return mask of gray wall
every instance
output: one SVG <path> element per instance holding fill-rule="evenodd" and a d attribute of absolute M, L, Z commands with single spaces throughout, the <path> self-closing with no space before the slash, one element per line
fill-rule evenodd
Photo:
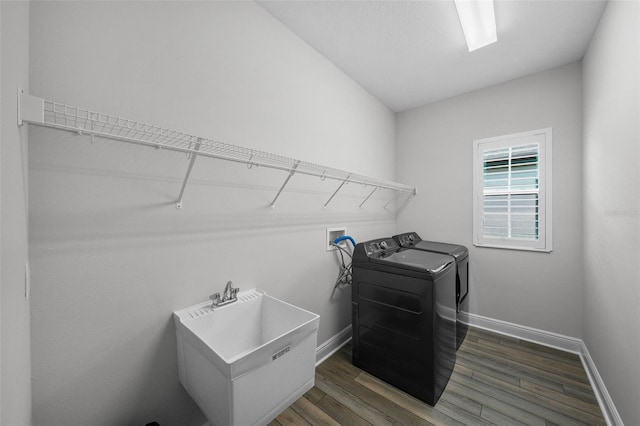
<path fill-rule="evenodd" d="M 582 160 L 581 156 L 582 128 L 581 64 L 575 63 L 397 114 L 398 180 L 416 183 L 420 195 L 398 216 L 398 231 L 416 230 L 423 238 L 461 244 L 470 248 L 470 313 L 579 338 L 582 338 Z M 538 129 L 553 128 L 553 253 L 543 253 L 487 248 L 477 248 L 472 246 L 472 140 Z"/>
<path fill-rule="evenodd" d="M 331 291 L 338 271 L 335 254 L 325 252 L 325 227 L 344 225 L 358 241 L 395 232 L 395 213 L 382 207 L 393 194 L 383 191 L 359 210 L 358 206 L 370 190 L 349 184 L 326 210 L 321 208 L 338 183 L 296 175 L 272 211 L 267 208 L 287 173 L 198 158 L 181 211 L 173 207 L 188 163 L 184 155 L 126 144 L 57 131 L 32 127 L 30 131 L 30 233 L 33 291 L 31 307 L 34 423 L 39 425 L 100 424 L 143 424 L 154 419 L 163 424 L 201 425 L 205 419 L 178 382 L 173 311 L 204 300 L 231 279 L 240 289 L 255 287 L 321 315 L 318 345 L 350 324 L 350 294 L 348 290 Z M 395 178 L 395 115 L 253 2 L 34 2 L 31 7 L 31 94 L 275 153 L 389 179 Z"/>
<path fill-rule="evenodd" d="M 584 310 L 585 342 L 624 423 L 628 425 L 640 425 L 640 378 L 638 363 L 640 348 L 640 183 L 638 164 L 640 157 L 640 4 L 636 2 L 610 1 L 602 17 L 597 31 L 584 59 L 584 229 L 585 305 Z"/>
<path fill-rule="evenodd" d="M 2 99 L 12 99 L 17 84 L 27 87 L 26 77 L 30 68 L 32 94 L 197 134 L 390 179 L 395 179 L 418 185 L 419 193 L 397 218 L 397 231 L 416 230 L 426 238 L 462 243 L 471 249 L 472 313 L 584 339 L 626 425 L 639 423 L 640 379 L 633 374 L 640 345 L 636 330 L 640 329 L 638 190 L 638 96 L 638 6 L 628 2 L 611 1 L 584 61 L 584 83 L 580 64 L 576 63 L 395 115 L 253 3 L 32 3 L 30 22 L 27 3 L 0 2 Z M 324 251 L 325 227 L 345 225 L 358 241 L 396 232 L 394 213 L 381 208 L 391 194 L 379 194 L 360 211 L 357 206 L 369 191 L 350 184 L 325 212 L 320 208 L 336 185 L 297 175 L 272 212 L 266 208 L 285 176 L 281 173 L 199 159 L 180 212 L 173 207 L 188 161 L 180 155 L 112 142 L 32 127 L 29 135 L 30 243 L 33 284 L 30 319 L 24 295 L 24 264 L 26 260 L 25 189 L 26 133 L 16 130 L 14 102 L 3 102 L 1 159 L 2 289 L 0 296 L 2 376 L 0 415 L 3 424 L 31 424 L 31 372 L 33 376 L 33 424 L 139 424 L 156 419 L 162 424 L 202 424 L 205 419 L 177 382 L 172 311 L 205 299 L 231 278 L 241 288 L 257 287 L 321 314 L 320 344 L 349 324 L 349 293 L 344 291 L 331 292 L 337 269 L 334 256 Z M 554 252 L 547 254 L 472 247 L 471 236 L 472 140 L 545 127 L 553 127 L 554 201 Z"/>
<path fill-rule="evenodd" d="M 0 221 L 1 246 L 0 269 L 1 273 L 0 304 L 1 344 L 0 358 L 1 384 L 0 424 L 15 426 L 31 424 L 31 389 L 29 301 L 25 299 L 25 265 L 28 259 L 27 214 L 27 129 L 17 127 L 16 91 L 18 84 L 28 90 L 29 65 L 28 60 L 29 3 L 23 2 L 4 2 L 0 3 L 1 96 L 2 100 L 1 115 L 0 176 L 0 204 L 1 208 Z"/>

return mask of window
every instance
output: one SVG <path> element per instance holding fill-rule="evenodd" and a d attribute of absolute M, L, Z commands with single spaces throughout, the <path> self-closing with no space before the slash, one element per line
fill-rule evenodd
<path fill-rule="evenodd" d="M 474 245 L 479 246 L 551 252 L 552 248 L 551 225 L 551 151 L 552 133 L 551 128 L 479 140 L 474 140 L 474 198 L 473 202 L 474 214 L 473 233 Z"/>

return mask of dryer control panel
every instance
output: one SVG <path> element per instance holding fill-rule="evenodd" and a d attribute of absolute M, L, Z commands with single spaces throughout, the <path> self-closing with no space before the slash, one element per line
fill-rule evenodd
<path fill-rule="evenodd" d="M 365 251 L 368 257 L 374 256 L 378 256 L 397 251 L 399 247 L 395 240 L 392 238 L 383 238 L 385 239 L 372 240 L 364 243 Z"/>
<path fill-rule="evenodd" d="M 422 241 L 418 234 L 414 232 L 402 234 L 392 237 L 403 247 L 411 247 L 415 246 L 418 242 Z"/>

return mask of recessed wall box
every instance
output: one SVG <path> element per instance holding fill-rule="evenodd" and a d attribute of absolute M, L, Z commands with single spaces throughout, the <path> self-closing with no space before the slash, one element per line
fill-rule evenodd
<path fill-rule="evenodd" d="M 326 251 L 336 250 L 335 246 L 332 245 L 332 243 L 335 239 L 340 237 L 346 235 L 346 227 L 334 227 L 332 228 L 326 228 L 326 245 L 327 243 Z M 341 247 L 346 247 L 346 242 L 344 241 L 340 243 Z"/>

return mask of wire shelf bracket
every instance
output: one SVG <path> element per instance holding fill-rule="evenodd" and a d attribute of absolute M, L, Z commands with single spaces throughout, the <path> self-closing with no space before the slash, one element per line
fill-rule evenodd
<path fill-rule="evenodd" d="M 374 187 L 373 189 L 365 199 L 359 206 L 359 208 L 363 208 L 362 207 L 369 199 L 379 188 L 378 187 Z"/>
<path fill-rule="evenodd" d="M 291 178 L 295 173 L 300 163 L 300 161 L 296 161 L 294 165 L 289 172 L 289 173 L 287 177 L 281 186 L 275 197 L 272 202 L 271 202 L 269 207 L 274 210 L 275 203 L 288 183 Z"/>
<path fill-rule="evenodd" d="M 189 164 L 183 182 L 176 205 L 176 209 L 182 209 L 183 205 L 182 200 L 183 200 L 184 192 L 193 168 L 197 155 L 196 153 L 200 149 L 202 142 L 202 138 L 198 138 L 194 148 L 196 152 L 189 154 L 190 155 Z"/>
<path fill-rule="evenodd" d="M 190 160 L 175 207 L 181 209 L 183 205 L 183 198 L 196 158 L 205 157 L 245 164 L 249 168 L 260 166 L 287 172 L 287 176 L 269 207 L 274 208 L 276 202 L 295 173 L 318 177 L 322 180 L 330 179 L 341 183 L 324 205 L 325 209 L 344 185 L 350 182 L 373 188 L 360 207 L 379 189 L 389 189 L 399 194 L 408 193 L 410 198 L 416 195 L 416 188 L 404 184 L 366 176 L 342 170 L 231 144 L 212 139 L 195 136 L 149 124 L 51 101 L 24 93 L 19 86 L 17 92 L 17 126 L 28 124 L 58 129 L 92 136 L 91 141 L 96 136 L 103 138 L 168 150 L 187 154 Z"/>
<path fill-rule="evenodd" d="M 328 205 L 332 200 L 335 196 L 345 184 L 347 184 L 351 175 L 350 173 L 341 183 L 338 187 L 333 193 L 324 205 L 324 209 L 326 209 Z"/>

